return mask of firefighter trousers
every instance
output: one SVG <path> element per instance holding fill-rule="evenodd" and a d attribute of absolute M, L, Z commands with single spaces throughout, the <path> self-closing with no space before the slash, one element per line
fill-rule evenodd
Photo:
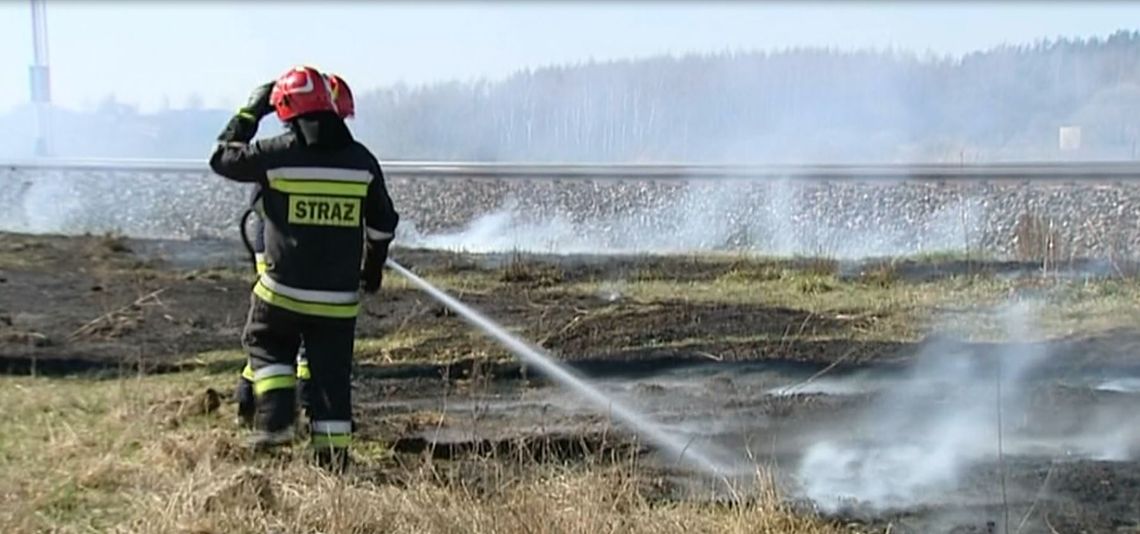
<path fill-rule="evenodd" d="M 310 375 L 306 385 L 311 444 L 317 452 L 347 449 L 351 442 L 352 430 L 351 377 L 356 318 L 331 318 L 299 314 L 267 303 L 255 295 L 251 295 L 251 306 L 243 337 L 243 343 L 249 355 L 256 410 L 254 421 L 254 430 L 268 435 L 279 434 L 291 429 L 296 417 L 297 355 L 303 342 Z"/>
<path fill-rule="evenodd" d="M 247 357 L 247 362 L 241 372 L 235 390 L 235 398 L 238 408 L 239 423 L 248 427 L 253 425 L 253 420 L 256 409 L 256 404 L 253 386 L 253 373 L 251 365 Z M 297 357 L 297 392 L 301 410 L 306 416 L 310 416 L 309 390 L 306 386 L 311 376 L 303 344 Z"/>

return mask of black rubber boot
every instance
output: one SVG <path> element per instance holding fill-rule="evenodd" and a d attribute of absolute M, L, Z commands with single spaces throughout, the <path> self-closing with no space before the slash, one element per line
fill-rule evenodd
<path fill-rule="evenodd" d="M 322 448 L 314 449 L 314 458 L 317 464 L 324 469 L 336 474 L 345 474 L 351 466 L 351 456 L 347 448 Z"/>
<path fill-rule="evenodd" d="M 297 384 L 297 392 L 299 409 L 305 418 L 312 418 L 311 412 L 312 406 L 311 398 L 313 388 L 312 388 L 309 380 L 303 379 L 298 379 Z"/>
<path fill-rule="evenodd" d="M 254 432 L 250 437 L 247 443 L 250 448 L 255 452 L 266 452 L 290 446 L 295 441 L 295 434 L 292 427 L 277 431 L 269 431 L 259 430 Z"/>
<path fill-rule="evenodd" d="M 256 410 L 256 402 L 252 383 L 244 378 L 240 378 L 235 391 L 235 398 L 237 405 L 238 426 L 242 428 L 253 428 Z"/>

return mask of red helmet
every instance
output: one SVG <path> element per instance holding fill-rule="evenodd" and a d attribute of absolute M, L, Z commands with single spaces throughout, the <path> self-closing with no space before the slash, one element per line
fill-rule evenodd
<path fill-rule="evenodd" d="M 322 111 L 336 111 L 333 95 L 327 79 L 316 69 L 308 66 L 298 66 L 289 70 L 279 77 L 272 90 L 270 97 L 270 104 L 275 108 L 277 115 L 283 122 L 305 114 Z"/>
<path fill-rule="evenodd" d="M 327 74 L 333 97 L 338 113 L 342 119 L 354 117 L 355 112 L 354 99 L 351 90 L 346 82 L 339 75 L 333 74 Z"/>

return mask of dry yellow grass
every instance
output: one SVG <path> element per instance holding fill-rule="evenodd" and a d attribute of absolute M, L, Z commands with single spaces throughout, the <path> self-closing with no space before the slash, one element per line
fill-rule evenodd
<path fill-rule="evenodd" d="M 195 372 L 174 376 L 109 380 L 0 377 L 0 404 L 6 408 L 0 431 L 0 532 L 143 532 L 166 533 L 312 532 L 341 533 L 388 532 L 429 533 L 661 533 L 670 532 L 829 533 L 838 528 L 792 511 L 769 489 L 750 496 L 748 505 L 727 507 L 689 502 L 663 502 L 648 496 L 633 464 L 586 467 L 510 465 L 491 459 L 459 471 L 423 463 L 401 467 L 384 454 L 381 444 L 362 443 L 360 474 L 335 478 L 310 465 L 300 453 L 274 459 L 249 459 L 241 448 L 230 405 L 217 408 L 206 388 L 226 386 L 228 376 L 213 376 Z"/>
<path fill-rule="evenodd" d="M 1130 328 L 1140 320 L 1140 312 L 1134 304 L 1140 296 L 1140 278 L 1129 268 L 1113 268 L 1099 276 L 1076 274 L 1059 275 L 1052 266 L 1046 273 L 1026 271 L 1016 276 L 991 274 L 998 264 L 979 260 L 966 272 L 929 278 L 903 278 L 896 265 L 908 259 L 931 268 L 963 259 L 949 253 L 893 259 L 870 264 L 861 272 L 838 277 L 836 261 L 825 258 L 798 258 L 793 260 L 707 255 L 687 259 L 701 276 L 677 280 L 683 269 L 673 265 L 665 269 L 662 258 L 637 271 L 609 273 L 598 280 L 590 277 L 572 278 L 556 285 L 511 285 L 511 269 L 547 269 L 536 264 L 511 264 L 503 270 L 471 269 L 455 272 L 428 272 L 425 278 L 458 295 L 521 291 L 537 299 L 580 298 L 602 299 L 613 293 L 614 304 L 649 305 L 681 299 L 689 302 L 778 307 L 800 310 L 824 317 L 864 314 L 876 318 L 857 331 L 834 333 L 846 340 L 916 341 L 923 338 L 932 328 L 955 324 L 959 335 L 976 340 L 1000 341 L 1000 332 L 993 332 L 993 321 L 978 310 L 999 306 L 1020 295 L 1040 301 L 1041 329 L 1062 335 L 1093 334 L 1117 328 Z M 394 276 L 390 287 L 408 288 L 405 280 Z M 550 332 L 538 328 L 525 334 L 539 339 Z"/>

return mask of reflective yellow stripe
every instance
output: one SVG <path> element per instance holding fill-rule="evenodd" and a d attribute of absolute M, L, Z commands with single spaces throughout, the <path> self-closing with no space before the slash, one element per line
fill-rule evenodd
<path fill-rule="evenodd" d="M 263 260 L 261 261 L 257 261 L 255 267 L 257 275 L 263 274 L 267 271 L 268 267 L 268 263 Z"/>
<path fill-rule="evenodd" d="M 320 180 L 270 179 L 270 187 L 275 190 L 292 194 L 319 194 L 356 197 L 367 197 L 368 183 Z"/>
<path fill-rule="evenodd" d="M 311 438 L 311 443 L 313 447 L 320 448 L 346 448 L 350 446 L 352 441 L 352 436 L 349 434 L 313 434 Z"/>
<path fill-rule="evenodd" d="M 319 435 L 351 435 L 353 425 L 351 420 L 313 420 L 310 425 L 312 434 Z"/>
<path fill-rule="evenodd" d="M 268 276 L 262 276 L 261 283 L 274 293 L 304 302 L 335 304 L 352 304 L 360 302 L 359 295 L 356 290 L 337 291 L 316 290 L 292 287 L 279 282 Z"/>
<path fill-rule="evenodd" d="M 298 363 L 296 375 L 297 378 L 303 380 L 307 380 L 311 379 L 311 373 L 307 362 L 303 360 Z M 255 380 L 253 371 L 251 365 L 247 363 L 241 373 L 241 377 L 246 380 L 252 382 Z"/>
<path fill-rule="evenodd" d="M 366 226 L 365 228 L 368 239 L 374 241 L 382 241 L 389 240 L 394 238 L 394 234 L 390 232 L 385 232 L 371 228 Z"/>
<path fill-rule="evenodd" d="M 359 303 L 343 304 L 334 304 L 316 303 L 297 300 L 274 292 L 267 288 L 260 279 L 253 289 L 254 294 L 269 304 L 301 314 L 335 318 L 352 318 L 358 315 Z"/>
<path fill-rule="evenodd" d="M 303 180 L 308 181 L 334 181 L 341 182 L 370 183 L 374 177 L 369 170 L 332 167 L 317 167 L 280 167 L 267 170 L 266 174 L 269 179 Z"/>
<path fill-rule="evenodd" d="M 237 115 L 240 117 L 251 120 L 257 120 L 257 117 L 243 108 L 238 110 Z"/>
<path fill-rule="evenodd" d="M 254 381 L 254 388 L 255 394 L 260 395 L 272 390 L 290 388 L 296 387 L 296 377 L 287 375 L 275 375 Z"/>

